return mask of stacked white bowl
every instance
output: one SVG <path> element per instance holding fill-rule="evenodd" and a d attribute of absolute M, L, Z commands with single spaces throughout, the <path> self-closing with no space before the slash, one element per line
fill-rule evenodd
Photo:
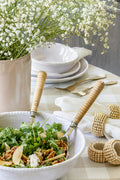
<path fill-rule="evenodd" d="M 80 69 L 81 67 L 81 64 L 80 59 L 86 55 L 83 52 L 85 48 L 82 48 L 81 55 L 80 52 L 80 48 L 79 51 L 75 48 L 72 48 L 63 44 L 57 43 L 54 44 L 46 43 L 46 46 L 42 47 L 38 46 L 35 50 L 33 50 L 31 54 L 32 66 L 32 75 L 35 76 L 37 75 L 38 71 L 45 71 L 47 74 L 47 83 L 63 81 L 65 78 L 72 79 L 67 77 L 73 77 Z M 88 53 L 87 51 L 87 55 L 89 55 L 91 51 Z"/>

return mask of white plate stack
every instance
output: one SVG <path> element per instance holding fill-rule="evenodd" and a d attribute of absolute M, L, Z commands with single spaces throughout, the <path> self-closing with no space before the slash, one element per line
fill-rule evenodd
<path fill-rule="evenodd" d="M 46 83 L 57 83 L 69 81 L 77 78 L 81 76 L 85 73 L 88 68 L 88 64 L 84 57 L 92 54 L 92 51 L 88 50 L 88 49 L 76 47 L 74 48 L 69 47 L 62 44 L 58 43 L 53 44 L 47 43 L 45 47 L 41 47 L 39 46 L 34 50 L 33 50 L 31 54 L 32 66 L 31 76 L 35 78 L 37 77 L 38 70 L 39 71 L 45 71 L 47 74 L 47 78 Z"/>

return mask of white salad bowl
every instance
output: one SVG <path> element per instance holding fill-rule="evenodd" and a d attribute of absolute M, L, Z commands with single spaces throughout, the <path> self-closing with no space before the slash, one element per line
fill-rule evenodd
<path fill-rule="evenodd" d="M 64 73 L 68 71 L 79 61 L 78 54 L 75 50 L 69 47 L 59 43 L 49 45 L 48 43 L 45 47 L 41 47 L 39 46 L 34 50 L 33 50 L 31 54 L 32 66 L 36 71 L 42 70 L 49 73 Z"/>
<path fill-rule="evenodd" d="M 79 129 L 80 128 L 76 128 L 76 130 L 72 132 L 71 136 L 70 137 L 71 144 L 70 147 L 70 158 L 67 160 L 61 163 L 50 166 L 38 168 L 16 168 L 10 167 L 0 166 L 0 179 L 5 180 L 28 180 L 26 179 L 33 180 L 39 180 L 37 179 L 44 180 L 54 180 L 59 178 L 63 176 L 70 171 L 70 169 L 74 167 L 77 161 L 79 161 L 79 158 L 85 146 L 85 140 L 84 136 Z M 28 122 L 30 121 L 29 116 L 30 118 L 30 113 L 28 112 L 13 112 L 9 113 L 1 113 L 0 116 L 0 126 L 4 128 L 10 126 L 14 128 L 19 128 L 21 124 L 21 122 Z M 63 127 L 64 130 L 66 130 L 70 124 L 70 121 L 64 119 L 58 119 L 55 115 L 44 113 L 39 113 L 36 117 L 36 121 L 39 121 L 41 125 L 48 117 L 50 119 L 46 122 L 50 124 L 51 124 L 54 122 L 61 123 Z"/>

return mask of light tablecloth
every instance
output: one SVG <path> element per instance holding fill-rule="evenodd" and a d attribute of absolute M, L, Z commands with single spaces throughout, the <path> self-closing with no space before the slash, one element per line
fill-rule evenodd
<path fill-rule="evenodd" d="M 103 138 L 97 138 L 89 133 L 88 134 L 84 134 L 86 139 L 86 144 L 85 148 L 78 161 L 78 162 L 74 168 L 70 170 L 71 171 L 59 180 L 120 180 L 120 166 L 116 166 L 110 165 L 107 163 L 96 163 L 92 161 L 88 158 L 88 152 L 87 154 L 88 146 L 92 141 L 97 140 L 107 140 Z M 107 80 L 118 80 L 118 84 L 113 86 L 106 86 L 96 101 L 97 102 L 105 104 L 115 104 L 120 106 L 120 77 L 117 76 L 111 73 L 99 68 L 92 65 L 89 65 L 88 71 L 85 74 L 85 75 L 78 79 L 83 79 L 89 76 L 104 73 L 107 75 Z M 56 86 L 64 86 L 67 84 L 65 83 L 61 83 L 63 84 L 55 85 L 45 85 L 45 87 L 43 93 L 38 110 L 39 111 L 53 113 L 56 111 L 62 111 L 59 107 L 55 105 L 55 99 L 59 97 L 65 96 L 69 96 L 69 98 L 73 97 L 80 98 L 82 103 L 82 101 L 87 97 L 81 97 L 74 95 L 69 92 L 65 91 L 61 91 L 57 89 L 53 88 Z M 84 84 L 78 85 L 76 89 L 83 89 L 92 85 L 93 83 L 94 82 L 90 82 Z M 32 98 L 35 86 L 35 80 L 32 80 L 31 87 L 31 100 L 33 99 Z M 68 82 L 67 85 L 73 83 L 73 81 L 72 82 Z M 74 80 L 75 81 L 79 80 L 77 79 L 78 80 Z"/>

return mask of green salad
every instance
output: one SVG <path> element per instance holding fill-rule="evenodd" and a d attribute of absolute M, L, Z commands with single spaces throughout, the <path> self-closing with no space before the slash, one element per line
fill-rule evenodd
<path fill-rule="evenodd" d="M 27 168 L 47 166 L 56 164 L 62 162 L 66 160 L 65 155 L 66 150 L 67 152 L 67 142 L 65 138 L 62 138 L 65 132 L 62 128 L 62 124 L 54 122 L 52 125 L 45 123 L 40 126 L 40 123 L 38 122 L 31 124 L 24 122 L 23 122 L 20 127 L 19 129 L 13 129 L 12 127 L 0 128 L 0 165 L 5 166 L 19 168 Z"/>

